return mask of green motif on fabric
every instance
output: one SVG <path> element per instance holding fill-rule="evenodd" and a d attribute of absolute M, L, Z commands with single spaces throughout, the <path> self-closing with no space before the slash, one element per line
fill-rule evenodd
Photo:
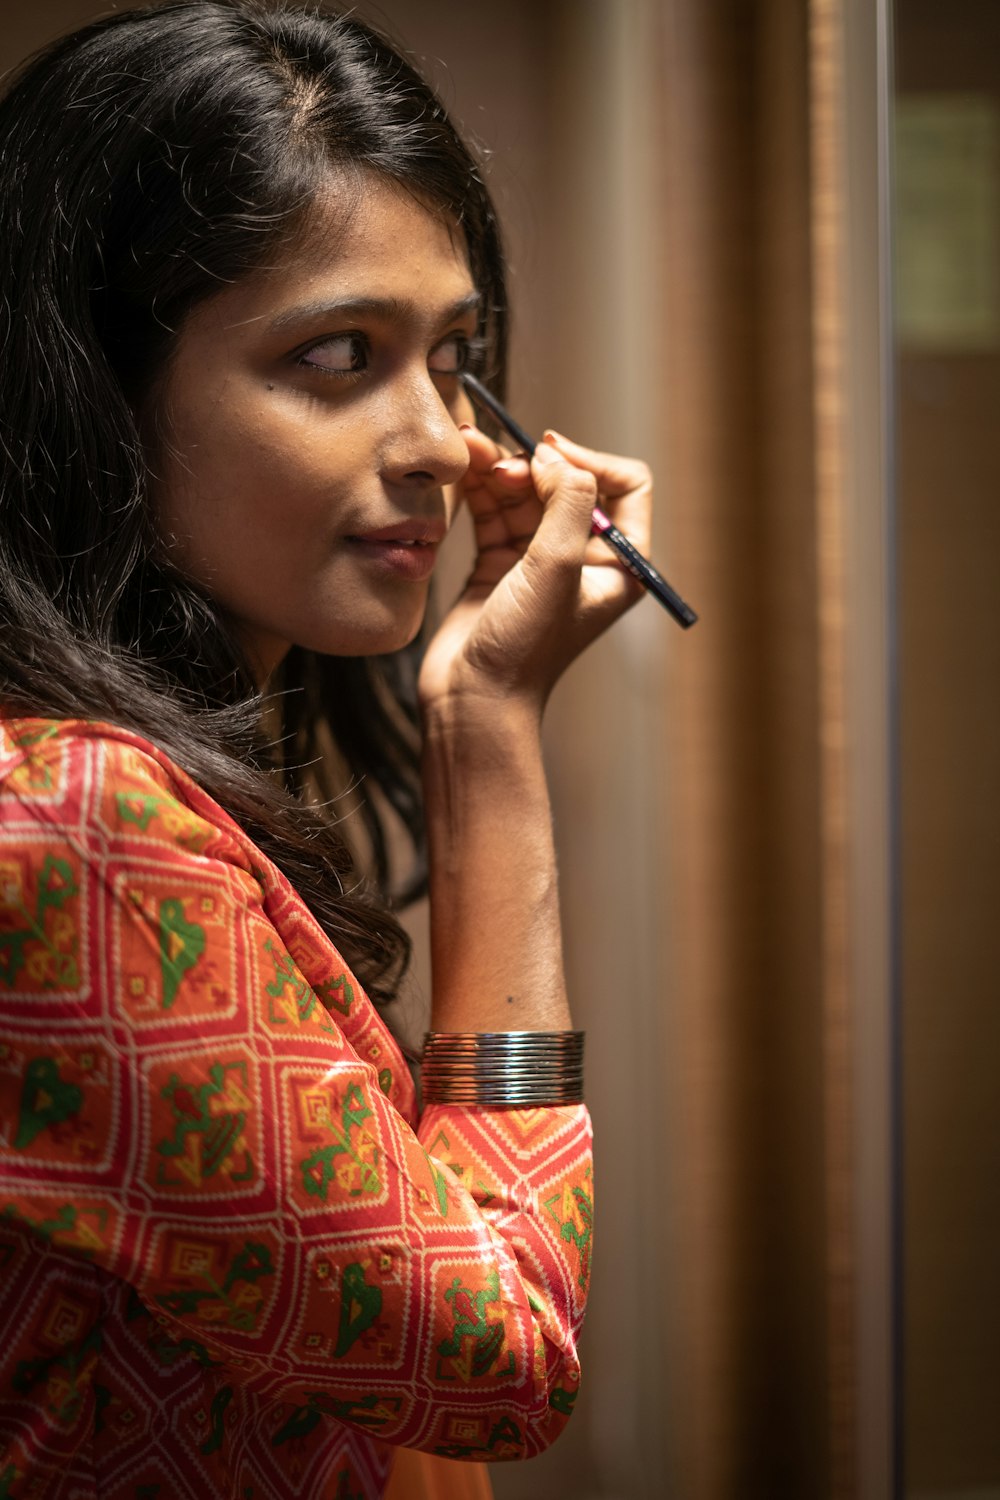
<path fill-rule="evenodd" d="M 171 1103 L 175 1118 L 173 1139 L 159 1141 L 156 1148 L 161 1157 L 175 1161 L 186 1180 L 196 1187 L 231 1161 L 246 1127 L 246 1111 L 238 1106 L 248 1101 L 246 1064 L 242 1063 L 213 1064 L 208 1069 L 208 1081 L 196 1087 L 186 1083 L 173 1073 L 160 1094 Z M 229 1173 L 233 1183 L 247 1181 L 254 1175 L 254 1162 L 249 1152 L 244 1150 L 245 1164 L 243 1171 Z M 212 1104 L 221 1100 L 233 1103 L 231 1110 L 213 1113 Z M 161 1182 L 177 1181 L 166 1176 L 162 1166 L 157 1178 Z"/>
<path fill-rule="evenodd" d="M 550 1407 L 560 1413 L 568 1416 L 572 1413 L 578 1393 L 577 1391 L 569 1391 L 557 1386 L 550 1394 L 549 1403 Z"/>
<path fill-rule="evenodd" d="M 436 1166 L 434 1157 L 444 1162 L 468 1191 L 472 1193 L 480 1208 L 488 1208 L 494 1201 L 497 1195 L 481 1177 L 473 1179 L 473 1169 L 470 1164 L 451 1159 L 452 1143 L 445 1130 L 439 1129 L 425 1151 L 434 1181 L 442 1216 L 447 1215 L 447 1202 L 444 1176 Z"/>
<path fill-rule="evenodd" d="M 13 744 L 19 749 L 29 749 L 44 743 L 53 738 L 59 733 L 60 727 L 58 723 L 51 723 L 40 729 L 30 729 L 19 726 L 10 726 L 10 737 Z"/>
<path fill-rule="evenodd" d="M 117 792 L 114 797 L 119 815 L 123 822 L 131 823 L 139 828 L 141 832 L 146 832 L 152 819 L 157 815 L 161 807 L 172 800 L 162 796 L 133 792 Z"/>
<path fill-rule="evenodd" d="M 251 1288 L 260 1279 L 274 1274 L 274 1267 L 270 1252 L 264 1244 L 247 1241 L 240 1252 L 235 1256 L 221 1285 L 208 1275 L 202 1274 L 199 1279 L 204 1283 L 204 1290 L 174 1291 L 158 1296 L 157 1301 L 168 1312 L 180 1317 L 202 1313 L 202 1304 L 213 1303 L 225 1310 L 221 1316 L 213 1317 L 213 1322 L 243 1332 L 253 1331 L 261 1301 L 258 1297 L 248 1298 L 237 1287 Z"/>
<path fill-rule="evenodd" d="M 61 912 L 69 900 L 80 893 L 70 863 L 47 853 L 39 875 L 37 892 L 33 912 L 25 905 L 19 883 L 15 881 L 12 895 L 6 898 L 7 908 L 21 918 L 24 925 L 0 934 L 0 984 L 11 988 L 27 962 L 31 973 L 32 965 L 25 953 L 26 946 L 33 941 L 39 943 L 47 956 L 42 984 L 45 989 L 76 987 L 80 982 L 75 950 L 77 942 L 75 929 L 71 925 L 72 951 L 64 951 L 52 939 L 48 930 L 47 915 L 50 911 Z"/>
<path fill-rule="evenodd" d="M 46 1407 L 57 1421 L 73 1424 L 79 1416 L 101 1345 L 101 1330 L 96 1322 L 77 1343 L 65 1346 L 54 1355 L 19 1361 L 14 1373 L 12 1387 L 18 1394 L 28 1396 L 38 1385 L 43 1388 Z"/>
<path fill-rule="evenodd" d="M 335 1139 L 334 1144 L 319 1148 L 300 1163 L 305 1191 L 326 1201 L 330 1182 L 338 1175 L 334 1162 L 337 1157 L 346 1156 L 351 1165 L 346 1175 L 345 1184 L 350 1196 L 359 1196 L 363 1193 L 379 1193 L 382 1185 L 378 1170 L 379 1150 L 370 1141 L 363 1129 L 365 1120 L 373 1117 L 371 1109 L 366 1105 L 361 1087 L 352 1083 L 345 1093 L 341 1109 L 341 1123 L 339 1127 L 328 1116 L 324 1124 Z M 370 1150 L 365 1155 L 366 1142 Z"/>
<path fill-rule="evenodd" d="M 31 793 L 45 793 L 51 791 L 55 785 L 54 769 L 51 761 L 36 759 L 27 753 L 24 763 L 17 768 L 24 778 L 25 774 Z M 27 730 L 17 731 L 12 728 L 10 732 L 11 741 L 18 749 L 30 752 L 34 748 L 55 737 L 59 730 L 59 725 L 53 724 L 41 730 Z M 0 1489 L 0 1496 L 7 1492 Z"/>
<path fill-rule="evenodd" d="M 393 1084 L 393 1075 L 391 1069 L 385 1068 L 378 1073 L 378 1081 L 381 1092 L 386 1096 L 390 1095 Z"/>
<path fill-rule="evenodd" d="M 161 901 L 159 911 L 159 939 L 163 994 L 162 1007 L 165 1011 L 172 1006 L 183 978 L 194 966 L 203 954 L 206 946 L 206 934 L 202 927 L 185 919 L 182 900 L 171 898 Z"/>
<path fill-rule="evenodd" d="M 161 1341 L 149 1344 L 150 1351 L 163 1368 L 171 1368 L 185 1355 L 189 1355 L 195 1359 L 198 1364 L 204 1368 L 221 1366 L 223 1362 L 212 1358 L 207 1348 L 195 1339 L 184 1339 L 177 1341 L 164 1337 Z"/>
<path fill-rule="evenodd" d="M 276 948 L 271 939 L 267 939 L 263 947 L 270 957 L 275 970 L 274 979 L 265 986 L 265 993 L 273 1000 L 282 1002 L 278 1010 L 271 1005 L 269 1019 L 276 1024 L 286 1024 L 289 1019 L 300 1024 L 310 1020 L 316 1012 L 324 1030 L 332 1032 L 334 1028 L 327 1016 L 326 1010 L 313 990 L 299 971 L 290 955 Z"/>
<path fill-rule="evenodd" d="M 312 1432 L 325 1416 L 360 1427 L 376 1430 L 398 1411 L 399 1398 L 384 1397 L 374 1392 L 359 1400 L 331 1398 L 327 1393 L 309 1393 L 306 1405 L 293 1408 L 279 1430 L 272 1438 L 272 1446 L 281 1446 L 287 1442 L 305 1438 Z"/>
<path fill-rule="evenodd" d="M 477 1291 L 462 1285 L 458 1276 L 443 1296 L 451 1304 L 454 1320 L 452 1337 L 441 1341 L 437 1347 L 438 1355 L 456 1362 L 456 1370 L 462 1378 L 478 1377 L 493 1371 L 497 1376 L 512 1375 L 516 1369 L 513 1351 L 507 1350 L 507 1366 L 501 1370 L 493 1370 L 503 1351 L 505 1333 L 503 1321 L 490 1322 L 486 1316 L 486 1307 L 500 1301 L 499 1275 L 494 1270 L 486 1279 L 485 1285 Z"/>
<path fill-rule="evenodd" d="M 353 1483 L 350 1469 L 343 1469 L 336 1477 L 337 1485 L 334 1500 L 365 1500 L 364 1489 L 353 1490 Z"/>
<path fill-rule="evenodd" d="M 304 1021 L 311 1014 L 317 999 L 297 969 L 293 960 L 289 954 L 277 950 L 271 939 L 267 939 L 264 945 L 265 951 L 269 952 L 275 971 L 275 978 L 265 986 L 266 993 L 275 998 L 281 998 L 289 990 L 297 1003 L 299 1019 Z"/>
<path fill-rule="evenodd" d="M 355 1426 L 376 1430 L 398 1413 L 401 1403 L 399 1398 L 372 1393 L 358 1400 L 332 1398 L 326 1393 L 310 1393 L 308 1398 L 310 1406 L 335 1419 Z"/>
<path fill-rule="evenodd" d="M 0 1473 L 0 1500 L 10 1500 L 11 1494 L 11 1487 L 19 1476 L 15 1465 L 12 1463 L 5 1466 Z"/>
<path fill-rule="evenodd" d="M 177 1339 L 165 1334 L 133 1287 L 129 1287 L 127 1294 L 125 1313 L 126 1324 L 131 1324 L 142 1318 L 148 1325 L 148 1337 L 147 1348 L 160 1365 L 165 1368 L 171 1368 L 186 1355 L 192 1356 L 201 1367 L 206 1368 L 219 1366 L 222 1362 L 213 1358 L 205 1345 L 190 1337 Z"/>
<path fill-rule="evenodd" d="M 224 1419 L 226 1410 L 234 1394 L 233 1386 L 224 1386 L 216 1394 L 212 1402 L 209 1418 L 211 1430 L 209 1436 L 200 1447 L 201 1454 L 207 1456 L 222 1448 L 225 1435 Z"/>
<path fill-rule="evenodd" d="M 502 1417 L 492 1428 L 485 1446 L 459 1444 L 455 1443 L 436 1447 L 433 1453 L 442 1457 L 457 1459 L 475 1458 L 485 1461 L 497 1458 L 511 1458 L 523 1455 L 524 1439 L 521 1430 L 510 1417 Z"/>
<path fill-rule="evenodd" d="M 62 909 L 69 898 L 77 894 L 79 889 L 74 879 L 71 864 L 67 861 L 47 853 L 40 874 L 37 907 L 39 914 L 49 907 Z"/>
<path fill-rule="evenodd" d="M 20 1103 L 18 1129 L 14 1143 L 15 1149 L 23 1149 L 31 1145 L 44 1129 L 62 1123 L 79 1112 L 83 1102 L 83 1094 L 79 1086 L 61 1080 L 56 1062 L 51 1057 L 33 1058 L 26 1068 Z"/>
<path fill-rule="evenodd" d="M 429 1154 L 425 1152 L 425 1156 L 432 1179 L 435 1190 L 439 1211 L 442 1217 L 448 1217 L 448 1202 L 446 1181 L 443 1173 Z"/>
<path fill-rule="evenodd" d="M 0 983 L 6 988 L 12 988 L 25 962 L 24 948 L 35 935 L 32 931 L 22 930 L 0 933 Z"/>
<path fill-rule="evenodd" d="M 574 1244 L 578 1250 L 580 1266 L 578 1285 L 585 1289 L 589 1280 L 592 1252 L 593 1200 L 582 1187 L 575 1187 L 569 1192 L 565 1189 L 546 1200 L 544 1206 L 559 1227 L 560 1236 L 565 1242 Z"/>
<path fill-rule="evenodd" d="M 6 1205 L 0 1214 L 0 1220 L 20 1222 L 28 1226 L 39 1237 L 50 1243 L 56 1233 L 72 1233 L 76 1226 L 78 1214 L 75 1206 L 68 1203 L 61 1206 L 54 1217 L 41 1220 L 33 1220 L 13 1205 Z"/>
<path fill-rule="evenodd" d="M 337 1344 L 334 1350 L 334 1357 L 343 1357 L 362 1334 L 373 1325 L 381 1313 L 383 1298 L 381 1288 L 366 1282 L 363 1267 L 360 1263 L 352 1263 L 345 1266 L 341 1282 L 341 1303 Z"/>
<path fill-rule="evenodd" d="M 286 1442 L 304 1438 L 309 1435 L 322 1420 L 322 1413 L 315 1407 L 308 1405 L 293 1408 L 280 1430 L 272 1437 L 272 1446 L 281 1446 Z"/>
<path fill-rule="evenodd" d="M 346 974 L 342 973 L 338 977 L 325 980 L 316 987 L 316 992 L 328 1010 L 332 1009 L 347 1017 L 355 999 L 353 987 L 347 978 Z"/>

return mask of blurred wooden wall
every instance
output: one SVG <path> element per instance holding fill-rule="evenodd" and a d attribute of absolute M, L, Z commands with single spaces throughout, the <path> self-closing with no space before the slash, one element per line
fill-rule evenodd
<path fill-rule="evenodd" d="M 907 1477 L 917 1495 L 1000 1492 L 1000 1304 L 996 1271 L 1000 1250 L 1000 1096 L 996 1078 L 1000 1046 L 1000 927 L 996 919 L 1000 874 L 1000 695 L 1000 638 L 996 610 L 1000 571 L 1000 434 L 996 417 L 1000 400 L 1000 266 L 996 243 L 1000 235 L 1000 9 L 990 0 L 954 0 L 945 8 L 926 0 L 899 0 L 896 12 L 896 88 L 904 108 L 980 109 L 992 120 L 994 140 L 981 186 L 994 200 L 982 253 L 994 314 L 969 331 L 946 324 L 917 338 L 907 318 L 901 331 L 898 402 L 901 675 L 901 798 L 904 886 L 902 953 L 905 997 L 904 1054 Z M 899 215 L 899 252 L 910 263 L 927 254 L 927 229 L 912 212 Z M 967 285 L 974 285 L 979 258 L 975 247 L 958 239 Z M 906 184 L 910 194 L 922 197 L 920 176 Z M 952 214 L 952 233 L 962 235 L 962 218 Z"/>

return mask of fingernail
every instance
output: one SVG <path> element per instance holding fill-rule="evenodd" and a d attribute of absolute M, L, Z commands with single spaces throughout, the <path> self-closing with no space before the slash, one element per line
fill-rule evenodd
<path fill-rule="evenodd" d="M 475 430 L 474 424 L 466 423 L 464 422 L 459 425 L 459 432 L 471 432 Z"/>
<path fill-rule="evenodd" d="M 549 445 L 548 440 L 536 445 L 534 457 L 537 461 L 544 464 L 549 464 L 560 460 L 561 456 L 554 448 Z"/>
<path fill-rule="evenodd" d="M 492 467 L 492 472 L 506 474 L 510 472 L 512 467 L 511 462 L 504 460 L 499 460 Z"/>
<path fill-rule="evenodd" d="M 551 444 L 558 444 L 566 440 L 558 433 L 551 429 L 546 429 L 544 435 L 545 441 Z"/>

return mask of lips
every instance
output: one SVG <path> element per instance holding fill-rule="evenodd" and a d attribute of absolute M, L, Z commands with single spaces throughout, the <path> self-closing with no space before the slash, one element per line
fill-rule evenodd
<path fill-rule="evenodd" d="M 417 582 L 428 579 L 435 565 L 439 544 L 443 539 L 447 529 L 445 522 L 427 519 L 415 519 L 347 536 L 346 541 L 356 555 L 398 577 Z"/>
<path fill-rule="evenodd" d="M 446 523 L 442 520 L 422 519 L 413 519 L 384 527 L 350 535 L 348 540 L 358 542 L 378 544 L 391 543 L 407 546 L 435 546 L 443 540 L 447 530 Z"/>

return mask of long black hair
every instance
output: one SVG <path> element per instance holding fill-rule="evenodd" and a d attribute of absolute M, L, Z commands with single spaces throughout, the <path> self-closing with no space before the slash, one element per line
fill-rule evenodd
<path fill-rule="evenodd" d="M 407 936 L 385 905 L 391 867 L 386 817 L 400 819 L 413 850 L 408 888 L 418 886 L 423 847 L 413 649 L 380 659 L 325 658 L 293 648 L 265 715 L 245 657 L 218 606 L 167 563 L 152 525 L 139 416 L 186 315 L 195 304 L 269 260 L 301 224 L 332 170 L 357 168 L 402 186 L 459 225 L 483 305 L 481 334 L 492 352 L 492 378 L 502 374 L 505 332 L 503 263 L 496 219 L 478 167 L 427 84 L 386 40 L 351 16 L 250 0 L 180 0 L 112 16 L 58 41 L 26 64 L 0 104 L 0 697 L 6 712 L 107 720 L 147 736 L 193 776 L 283 869 L 377 1000 L 391 997 L 409 955 Z M 332 748 L 366 790 L 362 812 L 373 878 L 360 883 L 351 851 L 323 802 L 335 792 L 324 753 Z"/>

